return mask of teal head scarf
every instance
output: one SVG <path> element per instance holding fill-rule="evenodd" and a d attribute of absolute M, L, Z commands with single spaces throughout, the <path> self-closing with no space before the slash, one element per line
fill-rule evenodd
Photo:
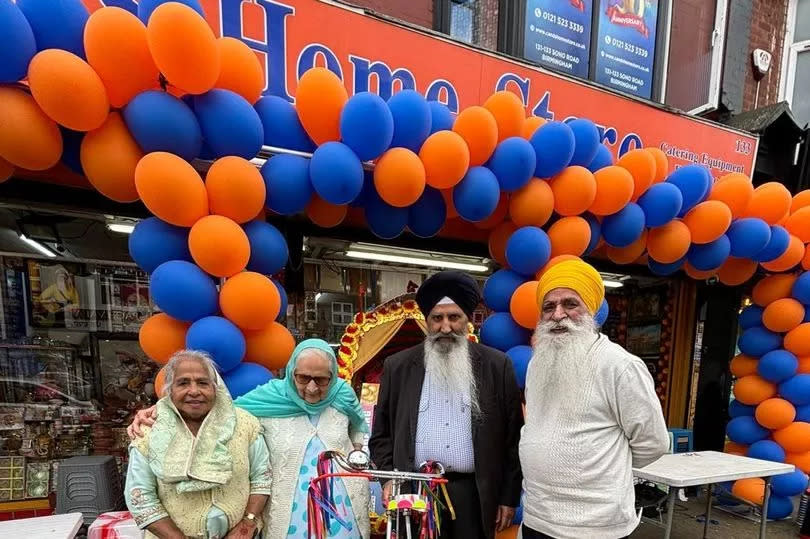
<path fill-rule="evenodd" d="M 234 405 L 243 409 L 258 417 L 273 417 L 282 418 L 318 414 L 330 406 L 347 416 L 354 428 L 362 432 L 368 432 L 364 414 L 356 395 L 348 383 L 338 377 L 336 357 L 331 347 L 322 339 L 310 339 L 302 342 L 295 348 L 287 365 L 284 379 L 274 379 L 234 400 Z M 332 377 L 327 394 L 320 402 L 313 404 L 306 402 L 298 393 L 294 380 L 295 368 L 301 353 L 309 349 L 316 349 L 325 352 L 329 358 Z"/>

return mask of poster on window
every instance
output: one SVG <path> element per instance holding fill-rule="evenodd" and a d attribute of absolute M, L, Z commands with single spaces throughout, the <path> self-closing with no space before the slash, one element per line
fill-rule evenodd
<path fill-rule="evenodd" d="M 589 70 L 592 13 L 592 0 L 527 0 L 524 37 L 524 58 L 580 78 L 587 78 Z"/>
<path fill-rule="evenodd" d="M 153 381 L 159 366 L 153 361 L 146 357 L 141 349 L 137 340 L 98 339 L 98 350 L 104 403 L 110 406 L 126 409 L 138 408 L 148 405 L 155 396 Z"/>
<path fill-rule="evenodd" d="M 595 81 L 623 92 L 647 99 L 651 99 L 654 68 L 656 30 L 658 15 L 658 0 L 599 0 L 598 36 L 595 57 Z"/>
<path fill-rule="evenodd" d="M 86 275 L 82 265 L 59 262 L 52 263 L 28 260 L 28 275 L 30 287 L 31 321 L 33 327 L 52 328 L 79 329 L 93 331 L 97 330 L 96 317 L 96 299 L 98 295 L 98 283 L 93 275 Z"/>

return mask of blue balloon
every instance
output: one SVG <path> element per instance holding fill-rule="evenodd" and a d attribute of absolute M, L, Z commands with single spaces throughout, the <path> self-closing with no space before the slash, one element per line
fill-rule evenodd
<path fill-rule="evenodd" d="M 758 262 L 763 262 L 767 263 L 776 259 L 783 255 L 788 248 L 790 243 L 790 233 L 783 227 L 777 225 L 770 227 L 771 233 L 770 240 L 766 246 L 759 252 L 754 255 L 752 259 Z"/>
<path fill-rule="evenodd" d="M 524 390 L 526 382 L 526 377 L 528 366 L 532 356 L 532 348 L 527 345 L 520 345 L 509 349 L 506 353 L 507 357 L 511 360 L 519 388 Z"/>
<path fill-rule="evenodd" d="M 330 203 L 338 205 L 348 204 L 359 196 L 363 188 L 364 176 L 362 163 L 350 148 L 344 144 L 337 142 L 329 142 L 322 144 L 314 153 L 310 165 L 310 179 L 314 189 L 322 199 Z"/>
<path fill-rule="evenodd" d="M 266 197 L 265 204 L 267 208 L 281 215 L 292 215 L 304 211 L 310 202 L 314 193 L 310 177 L 310 160 L 299 156 L 281 154 L 274 156 L 267 160 L 260 170 L 266 187 Z"/>
<path fill-rule="evenodd" d="M 509 312 L 511 297 L 518 287 L 526 282 L 526 278 L 511 270 L 507 269 L 500 269 L 491 275 L 486 281 L 483 288 L 483 300 L 486 306 L 490 309 L 497 312 Z"/>
<path fill-rule="evenodd" d="M 605 217 L 602 222 L 601 231 L 606 243 L 614 247 L 625 247 L 630 245 L 641 237 L 645 226 L 645 216 L 644 212 L 638 204 L 630 202 L 623 209 L 616 213 Z"/>
<path fill-rule="evenodd" d="M 402 90 L 395 94 L 387 101 L 394 121 L 394 132 L 390 147 L 405 147 L 417 153 L 426 139 L 430 135 L 432 118 L 431 109 L 424 97 L 414 90 Z"/>
<path fill-rule="evenodd" d="M 520 137 L 510 137 L 499 143 L 489 161 L 487 166 L 494 174 L 498 181 L 501 190 L 507 192 L 513 192 L 525 186 L 533 176 L 536 165 L 536 157 L 532 145 L 526 140 Z"/>
<path fill-rule="evenodd" d="M 761 440 L 753 443 L 748 449 L 746 455 L 751 458 L 783 463 L 786 455 L 784 449 L 775 442 L 771 440 Z"/>
<path fill-rule="evenodd" d="M 726 260 L 730 253 L 730 241 L 726 235 L 722 235 L 718 239 L 706 244 L 693 244 L 690 248 L 687 254 L 687 258 L 690 264 L 696 269 L 700 271 L 709 271 L 719 268 Z"/>
<path fill-rule="evenodd" d="M 796 496 L 803 493 L 808 488 L 808 475 L 801 470 L 795 470 L 793 472 L 776 476 L 772 480 L 772 491 L 774 495 L 787 497 Z"/>
<path fill-rule="evenodd" d="M 794 283 L 791 294 L 794 299 L 807 306 L 810 305 L 810 272 L 803 272 Z"/>
<path fill-rule="evenodd" d="M 512 522 L 513 525 L 518 525 L 522 524 L 523 512 L 523 506 L 522 499 L 520 505 L 516 508 L 515 515 Z"/>
<path fill-rule="evenodd" d="M 729 238 L 731 246 L 730 255 L 739 258 L 751 258 L 764 249 L 771 239 L 771 227 L 761 219 L 757 218 L 744 218 L 733 221 L 726 234 Z"/>
<path fill-rule="evenodd" d="M 560 122 L 548 122 L 537 129 L 529 140 L 535 151 L 536 161 L 535 176 L 541 178 L 549 178 L 558 174 L 570 164 L 575 151 L 575 137 L 573 131 L 567 124 Z"/>
<path fill-rule="evenodd" d="M 741 328 L 745 330 L 758 326 L 762 326 L 762 316 L 765 309 L 761 307 L 753 304 L 747 307 L 740 313 L 738 321 Z"/>
<path fill-rule="evenodd" d="M 138 3 L 137 16 L 145 25 L 147 24 L 151 15 L 156 8 L 162 4 L 172 1 L 181 3 L 193 9 L 203 17 L 205 16 L 199 0 L 139 0 Z"/>
<path fill-rule="evenodd" d="M 504 352 L 520 345 L 524 345 L 529 342 L 530 335 L 530 331 L 517 324 L 508 312 L 500 312 L 493 314 L 486 318 L 481 328 L 480 334 L 482 343 Z"/>
<path fill-rule="evenodd" d="M 430 108 L 431 116 L 431 125 L 430 134 L 444 130 L 451 130 L 455 121 L 455 116 L 446 105 L 437 101 L 430 101 L 428 104 Z"/>
<path fill-rule="evenodd" d="M 83 35 L 85 25 L 89 16 L 88 10 L 80 0 L 17 0 L 17 6 L 24 15 L 31 27 L 38 51 L 49 49 L 61 49 L 72 53 L 84 59 L 85 55 Z M 9 36 L 3 35 L 4 40 L 8 43 L 14 43 L 8 40 Z"/>
<path fill-rule="evenodd" d="M 547 234 L 541 228 L 528 226 L 517 229 L 508 240 L 505 254 L 510 267 L 519 274 L 532 277 L 549 261 L 551 250 L 551 244 Z"/>
<path fill-rule="evenodd" d="M 585 256 L 594 251 L 598 245 L 601 238 L 601 223 L 595 216 L 589 213 L 586 213 L 581 216 L 588 222 L 590 229 L 590 238 L 589 243 L 584 253 Z"/>
<path fill-rule="evenodd" d="M 268 275 L 275 275 L 285 267 L 289 256 L 289 252 L 286 240 L 279 230 L 271 224 L 262 221 L 254 220 L 242 226 L 248 238 L 250 246 L 250 257 L 247 266 L 248 270 Z"/>
<path fill-rule="evenodd" d="M 798 374 L 779 385 L 778 392 L 781 397 L 791 402 L 794 406 L 799 407 L 810 404 L 810 374 Z"/>
<path fill-rule="evenodd" d="M 202 318 L 216 314 L 219 309 L 217 288 L 214 280 L 197 266 L 189 262 L 180 260 L 172 260 L 162 264 L 155 269 L 151 276 L 150 283 L 150 290 L 152 298 L 157 306 L 168 315 L 176 319 L 188 322 L 193 322 Z"/>
<path fill-rule="evenodd" d="M 796 414 L 794 421 L 799 422 L 806 422 L 810 423 L 810 404 L 806 405 L 795 406 Z"/>
<path fill-rule="evenodd" d="M 759 425 L 753 417 L 749 416 L 740 416 L 730 420 L 727 426 L 727 433 L 729 438 L 734 442 L 746 445 L 750 445 L 758 441 L 766 439 L 770 433 L 767 429 Z"/>
<path fill-rule="evenodd" d="M 638 204 L 644 212 L 646 226 L 651 228 L 665 225 L 674 219 L 680 212 L 684 201 L 680 189 L 671 183 L 659 183 L 651 186 L 638 200 Z"/>
<path fill-rule="evenodd" d="M 282 285 L 277 280 L 271 280 L 278 290 L 281 301 L 281 305 L 279 314 L 275 321 L 281 321 L 286 317 L 287 313 L 288 301 L 288 297 L 286 291 Z"/>
<path fill-rule="evenodd" d="M 428 238 L 436 235 L 444 225 L 446 218 L 447 211 L 445 201 L 440 191 L 430 186 L 426 186 L 424 192 L 416 202 L 408 208 L 408 227 L 411 232 L 418 237 L 423 238 Z"/>
<path fill-rule="evenodd" d="M 732 400 L 729 406 L 729 416 L 732 418 L 743 416 L 754 416 L 756 408 L 755 406 L 746 405 L 735 399 L 736 400 Z"/>
<path fill-rule="evenodd" d="M 456 210 L 461 217 L 470 222 L 477 222 L 488 218 L 496 210 L 500 197 L 500 189 L 497 178 L 488 168 L 479 166 L 470 168 L 462 180 L 453 189 L 453 202 Z"/>
<path fill-rule="evenodd" d="M 264 366 L 249 362 L 243 362 L 232 370 L 223 374 L 223 380 L 229 392 L 234 399 L 268 382 L 274 378 L 271 372 Z"/>
<path fill-rule="evenodd" d="M 708 194 L 712 180 L 710 172 L 703 165 L 692 164 L 681 167 L 667 177 L 666 182 L 674 185 L 680 190 L 683 197 L 683 202 L 682 207 L 678 215 L 683 216 L 696 205 L 704 200 Z"/>
<path fill-rule="evenodd" d="M 757 371 L 762 378 L 774 383 L 780 383 L 795 375 L 798 369 L 798 360 L 795 355 L 785 350 L 779 349 L 770 352 L 761 357 L 757 364 Z"/>
<path fill-rule="evenodd" d="M 590 165 L 596 157 L 600 145 L 599 132 L 595 124 L 590 120 L 583 118 L 579 118 L 566 123 L 574 133 L 575 143 L 575 149 L 570 164 L 586 167 Z"/>
<path fill-rule="evenodd" d="M 85 133 L 71 130 L 62 126 L 59 126 L 62 136 L 63 144 L 63 151 L 60 160 L 63 163 L 72 171 L 80 175 L 84 175 L 84 173 L 80 158 L 80 149 Z"/>
<path fill-rule="evenodd" d="M 137 223 L 129 237 L 128 242 L 130 256 L 142 270 L 150 274 L 160 265 L 171 260 L 183 260 L 191 263 L 192 259 L 188 245 L 189 230 L 166 223 L 155 217 L 151 217 L 142 220 Z"/>
<path fill-rule="evenodd" d="M 793 513 L 794 507 L 791 498 L 781 496 L 773 495 L 770 497 L 768 509 L 767 518 L 771 520 L 780 520 L 788 517 Z"/>
<path fill-rule="evenodd" d="M 596 313 L 594 317 L 595 322 L 598 327 L 602 327 L 607 320 L 609 315 L 609 305 L 606 299 L 603 299 L 602 303 L 600 307 Z"/>
<path fill-rule="evenodd" d="M 303 127 L 293 105 L 280 96 L 263 96 L 254 105 L 263 126 L 264 136 L 263 140 L 265 145 L 307 152 L 315 151 L 316 146 L 309 137 Z"/>
<path fill-rule="evenodd" d="M 378 196 L 374 182 L 373 175 L 373 171 L 368 170 L 364 170 L 364 180 L 361 192 L 356 199 L 349 203 L 349 206 L 360 208 L 365 207 L 366 203 L 371 200 L 374 196 Z"/>
<path fill-rule="evenodd" d="M 648 267 L 653 274 L 660 276 L 668 276 L 672 275 L 681 269 L 686 259 L 686 256 L 672 263 L 665 264 L 648 257 Z"/>
<path fill-rule="evenodd" d="M 27 76 L 28 66 L 31 60 L 37 51 L 37 47 L 31 26 L 17 5 L 10 0 L 2 0 L 0 4 L 0 32 L 6 44 L 0 48 L 0 83 L 13 83 L 23 79 Z"/>
<path fill-rule="evenodd" d="M 264 138 L 264 130 L 260 117 L 251 104 L 240 95 L 226 89 L 213 89 L 201 95 L 193 97 L 194 111 L 199 123 L 204 140 L 216 158 L 233 155 L 248 159 L 254 158 L 261 149 Z"/>
<path fill-rule="evenodd" d="M 375 159 L 388 149 L 393 139 L 394 129 L 394 121 L 391 111 L 385 101 L 376 94 L 369 92 L 361 92 L 351 97 L 343 107 L 340 118 L 340 131 L 342 142 L 352 149 L 359 159 L 366 161 Z"/>
<path fill-rule="evenodd" d="M 142 150 L 146 153 L 161 151 L 175 154 L 186 160 L 190 161 L 200 156 L 203 141 L 201 128 L 194 113 L 186 103 L 166 92 L 155 90 L 149 90 L 136 95 L 123 110 L 123 117 L 128 129 Z"/>
<path fill-rule="evenodd" d="M 186 348 L 192 350 L 200 350 L 208 353 L 222 372 L 226 372 L 236 367 L 243 360 L 246 350 L 246 341 L 238 327 L 228 320 L 219 316 L 208 316 L 193 323 L 188 330 L 186 336 Z"/>
<path fill-rule="evenodd" d="M 761 357 L 768 353 L 780 348 L 782 344 L 782 337 L 778 334 L 772 332 L 760 326 L 756 326 L 744 331 L 740 337 L 738 342 L 738 346 L 741 352 L 746 355 L 757 358 Z"/>
<path fill-rule="evenodd" d="M 603 168 L 610 166 L 614 164 L 614 159 L 612 154 L 608 148 L 603 144 L 599 144 L 595 157 L 593 159 L 587 167 L 592 173 L 594 173 Z"/>
<path fill-rule="evenodd" d="M 366 220 L 372 233 L 383 239 L 392 239 L 398 236 L 404 231 L 409 219 L 409 209 L 395 207 L 388 204 L 380 198 L 378 194 L 375 192 L 369 196 L 365 205 L 364 210 Z"/>

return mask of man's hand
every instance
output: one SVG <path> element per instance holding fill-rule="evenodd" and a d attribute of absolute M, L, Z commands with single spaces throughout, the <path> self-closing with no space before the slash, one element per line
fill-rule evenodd
<path fill-rule="evenodd" d="M 127 428 L 127 434 L 131 440 L 143 436 L 141 429 L 143 427 L 151 427 L 155 422 L 157 413 L 156 410 L 156 406 L 153 405 L 152 407 L 141 410 L 137 412 L 133 421 Z"/>
<path fill-rule="evenodd" d="M 513 521 L 515 514 L 516 509 L 512 507 L 503 506 L 499 506 L 497 511 L 496 524 L 496 531 L 500 532 L 510 527 Z"/>
<path fill-rule="evenodd" d="M 388 503 L 389 503 L 392 491 L 393 484 L 394 483 L 390 480 L 383 484 L 382 491 L 382 498 L 383 510 L 387 510 Z"/>
<path fill-rule="evenodd" d="M 257 528 L 257 524 L 244 519 L 231 529 L 224 539 L 251 539 L 253 536 Z"/>

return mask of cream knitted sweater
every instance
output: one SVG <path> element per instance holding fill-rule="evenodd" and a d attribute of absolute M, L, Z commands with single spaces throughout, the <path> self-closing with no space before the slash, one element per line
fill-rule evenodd
<path fill-rule="evenodd" d="M 613 539 L 629 535 L 640 522 L 634 507 L 633 467 L 642 467 L 655 461 L 668 451 L 669 437 L 650 373 L 642 361 L 601 334 L 583 361 L 590 362 L 580 383 L 566 395 L 541 395 L 530 386 L 531 369 L 543 366 L 530 364 L 526 391 L 527 415 L 520 442 L 520 457 L 524 478 L 524 524 L 530 528 L 559 539 Z"/>

